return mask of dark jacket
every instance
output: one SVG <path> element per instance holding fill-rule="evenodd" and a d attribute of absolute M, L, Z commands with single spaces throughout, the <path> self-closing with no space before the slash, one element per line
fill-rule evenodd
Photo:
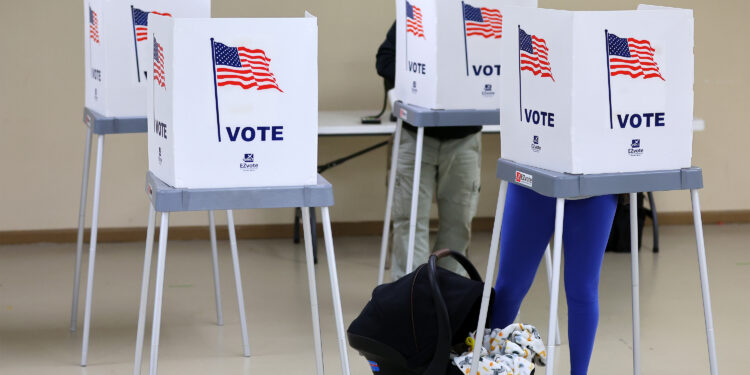
<path fill-rule="evenodd" d="M 376 67 L 378 74 L 388 82 L 395 82 L 396 39 L 395 21 L 388 31 L 385 39 L 378 49 L 376 57 Z M 462 138 L 481 131 L 482 126 L 463 126 L 459 127 L 425 127 L 425 136 L 441 139 L 453 139 Z M 416 128 L 408 123 L 404 123 L 404 128 L 416 132 Z"/>

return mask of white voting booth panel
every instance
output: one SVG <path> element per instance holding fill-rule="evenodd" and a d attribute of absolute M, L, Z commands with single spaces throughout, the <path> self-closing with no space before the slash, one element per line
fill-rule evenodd
<path fill-rule="evenodd" d="M 405 103 L 431 109 L 496 109 L 500 107 L 500 76 L 506 71 L 501 65 L 501 40 L 507 38 L 504 23 L 503 7 L 510 5 L 537 7 L 537 0 L 396 0 L 396 52 L 396 96 Z"/>
<path fill-rule="evenodd" d="M 505 8 L 505 34 L 502 44 L 503 83 L 501 96 L 502 158 L 558 172 L 581 174 L 627 172 L 678 169 L 691 166 L 692 142 L 694 57 L 693 52 L 693 18 L 691 10 L 641 6 L 638 11 L 580 12 L 514 7 Z"/>
<path fill-rule="evenodd" d="M 155 14 L 168 14 L 174 17 L 210 17 L 211 1 L 205 0 L 84 0 L 85 66 L 85 106 L 107 117 L 146 117 L 146 77 L 151 60 L 152 50 L 146 40 L 150 21 Z"/>
<path fill-rule="evenodd" d="M 153 17 L 151 40 L 154 73 L 148 96 L 148 140 L 149 168 L 159 179 L 176 188 L 217 188 L 314 185 L 317 180 L 317 18 L 309 16 L 302 18 L 249 19 L 179 19 L 164 17 Z"/>

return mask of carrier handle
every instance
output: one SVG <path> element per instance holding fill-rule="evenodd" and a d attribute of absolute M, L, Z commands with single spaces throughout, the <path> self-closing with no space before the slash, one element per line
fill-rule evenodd
<path fill-rule="evenodd" d="M 443 249 L 434 252 L 433 255 L 438 259 L 444 258 L 449 256 L 455 259 L 467 272 L 469 276 L 472 280 L 482 282 L 481 276 L 472 263 L 462 254 L 458 252 L 448 249 Z"/>
<path fill-rule="evenodd" d="M 472 280 L 481 281 L 481 277 L 475 268 L 466 257 L 459 253 L 448 249 L 443 249 L 434 253 L 429 257 L 428 264 L 428 276 L 433 298 L 433 302 L 437 318 L 437 331 L 438 335 L 435 353 L 432 360 L 424 374 L 431 375 L 445 374 L 448 358 L 450 353 L 452 336 L 451 333 L 449 316 L 446 305 L 439 287 L 437 276 L 437 260 L 444 257 L 451 256 L 459 262 L 469 274 Z"/>

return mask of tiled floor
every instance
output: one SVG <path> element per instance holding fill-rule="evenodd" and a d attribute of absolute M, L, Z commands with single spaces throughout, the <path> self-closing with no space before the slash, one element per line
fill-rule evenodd
<path fill-rule="evenodd" d="M 284 240 L 240 241 L 240 258 L 244 281 L 252 357 L 241 358 L 241 343 L 228 242 L 220 242 L 220 264 L 226 326 L 216 327 L 210 256 L 208 241 L 171 242 L 168 250 L 159 369 L 164 374 L 314 374 L 311 324 L 303 247 Z M 0 374 L 131 374 L 143 253 L 143 243 L 101 244 L 98 253 L 89 367 L 80 368 L 80 331 L 71 334 L 68 329 L 74 253 L 74 246 L 43 244 L 0 247 Z M 650 253 L 651 235 L 647 228 L 641 258 L 641 292 L 643 374 L 708 374 L 706 344 L 693 232 L 690 226 L 662 227 L 662 250 L 658 255 Z M 750 225 L 706 226 L 706 236 L 720 370 L 724 374 L 750 374 L 750 250 Z M 630 261 L 628 254 L 606 254 L 601 283 L 601 318 L 590 374 L 631 374 Z M 378 237 L 335 238 L 346 324 L 353 320 L 368 299 L 377 277 Z M 341 373 L 324 255 L 317 270 L 326 368 L 329 374 Z M 548 295 L 543 267 L 522 309 L 521 320 L 539 326 L 546 337 Z M 481 271 L 485 266 L 490 234 L 478 232 L 473 240 L 471 258 Z M 370 374 L 365 360 L 350 348 L 349 355 L 353 374 Z M 569 373 L 565 338 L 556 364 L 559 374 Z M 565 303 L 561 303 L 561 321 L 566 319 Z"/>

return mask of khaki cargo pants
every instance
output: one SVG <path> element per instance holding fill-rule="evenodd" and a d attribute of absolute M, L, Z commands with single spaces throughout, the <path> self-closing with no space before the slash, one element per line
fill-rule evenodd
<path fill-rule="evenodd" d="M 481 132 L 463 138 L 443 140 L 425 136 L 424 139 L 418 203 L 413 268 L 426 263 L 431 251 L 447 248 L 466 254 L 471 236 L 471 222 L 476 212 L 479 194 L 480 182 L 481 148 Z M 416 133 L 406 129 L 402 130 L 397 164 L 393 208 L 393 234 L 391 268 L 392 280 L 396 280 L 406 274 L 407 251 L 416 143 Z M 438 231 L 433 247 L 429 246 L 429 220 L 433 197 L 436 191 L 439 221 Z M 440 260 L 440 266 L 465 275 L 461 266 L 451 258 Z"/>

